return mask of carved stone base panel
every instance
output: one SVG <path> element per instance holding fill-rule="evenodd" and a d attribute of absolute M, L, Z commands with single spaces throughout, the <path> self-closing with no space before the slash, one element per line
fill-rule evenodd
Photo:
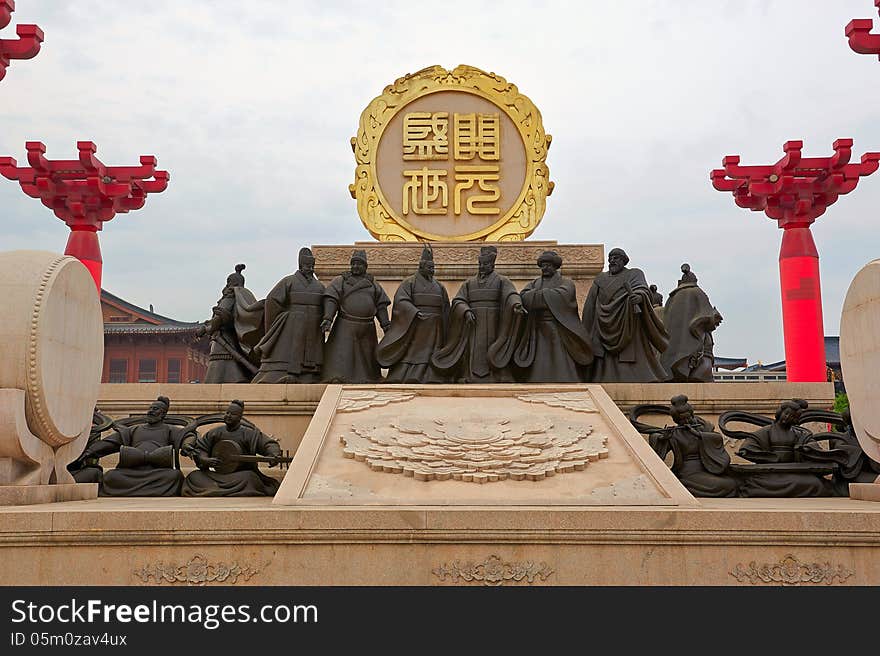
<path fill-rule="evenodd" d="M 270 499 L 102 498 L 91 500 L 0 509 L 0 581 L 7 585 L 135 585 L 139 586 L 286 585 L 467 585 L 471 586 L 626 585 L 825 586 L 880 585 L 880 505 L 843 498 L 813 499 L 711 499 L 699 508 L 675 506 L 383 507 L 286 507 L 273 505 Z M 488 490 L 500 484 L 492 483 L 474 488 Z"/>
<path fill-rule="evenodd" d="M 273 503 L 280 505 L 642 505 L 698 505 L 630 425 L 599 385 L 548 386 L 510 385 L 388 385 L 378 392 L 363 386 L 329 386 Z"/>

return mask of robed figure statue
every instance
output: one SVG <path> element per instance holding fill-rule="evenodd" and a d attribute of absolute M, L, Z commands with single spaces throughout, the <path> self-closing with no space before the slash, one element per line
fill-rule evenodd
<path fill-rule="evenodd" d="M 494 272 L 497 250 L 495 246 L 483 246 L 480 251 L 478 275 L 470 278 L 462 284 L 451 305 L 449 329 L 445 346 L 435 353 L 432 362 L 439 369 L 450 372 L 458 382 L 472 383 L 513 382 L 511 364 L 522 317 L 526 312 L 519 294 L 509 279 Z"/>
<path fill-rule="evenodd" d="M 800 425 L 804 411 L 808 410 L 808 403 L 802 399 L 794 399 L 781 403 L 772 421 L 763 416 L 741 411 L 728 411 L 719 416 L 719 426 L 722 432 L 729 437 L 742 440 L 736 454 L 754 464 L 737 466 L 736 470 L 741 476 L 740 495 L 746 497 L 811 497 L 832 496 L 834 492 L 832 482 L 825 477 L 847 462 L 850 455 L 840 448 L 824 448 L 811 431 Z M 735 422 L 759 425 L 759 429 L 753 432 L 729 429 L 728 425 Z"/>
<path fill-rule="evenodd" d="M 443 285 L 434 278 L 434 264 L 432 249 L 426 245 L 422 252 L 417 273 L 403 280 L 395 294 L 392 308 L 391 325 L 378 345 L 377 356 L 379 364 L 389 370 L 384 382 L 393 383 L 440 383 L 445 381 L 445 375 L 431 364 L 432 354 L 443 346 L 450 307 L 447 291 Z"/>
<path fill-rule="evenodd" d="M 265 456 L 270 462 L 269 467 L 279 463 L 274 458 L 282 459 L 282 453 L 278 442 L 253 426 L 242 423 L 244 403 L 234 399 L 229 405 L 223 417 L 224 425 L 211 429 L 191 442 L 185 444 L 181 452 L 194 460 L 198 468 L 189 473 L 183 483 L 182 496 L 199 497 L 234 496 L 273 496 L 280 485 L 279 481 L 260 472 L 256 462 L 248 461 L 248 456 Z M 246 456 L 240 461 L 236 461 L 239 456 Z"/>
<path fill-rule="evenodd" d="M 514 362 L 521 370 L 521 377 L 524 382 L 579 382 L 583 380 L 583 367 L 590 364 L 593 360 L 589 337 L 579 319 L 575 286 L 573 282 L 559 273 L 563 259 L 554 251 L 544 251 L 538 258 L 537 263 L 542 272 L 540 277 L 526 285 L 520 295 L 527 314 L 514 356 Z"/>
<path fill-rule="evenodd" d="M 382 380 L 381 370 L 375 354 L 378 342 L 375 324 L 377 319 L 384 332 L 389 329 L 388 307 L 390 300 L 381 285 L 367 272 L 367 259 L 365 250 L 355 250 L 350 261 L 350 270 L 333 279 L 324 291 L 323 320 L 320 326 L 324 332 L 331 331 L 325 346 L 322 380 L 331 383 L 376 383 Z"/>
<path fill-rule="evenodd" d="M 180 494 L 183 476 L 176 464 L 176 451 L 182 447 L 183 429 L 165 423 L 165 418 L 171 402 L 166 396 L 159 396 L 149 407 L 146 413 L 145 422 L 131 426 L 114 424 L 115 430 L 106 437 L 91 442 L 69 469 L 79 469 L 79 463 L 118 452 L 119 459 L 117 467 L 103 473 L 99 491 L 100 496 L 176 496 Z"/>
<path fill-rule="evenodd" d="M 689 265 L 683 263 L 682 268 L 683 275 L 676 288 L 669 293 L 663 313 L 663 320 L 669 334 L 669 345 L 661 356 L 661 364 L 669 375 L 668 381 L 676 382 L 713 382 L 714 349 L 713 331 L 720 325 L 722 318 L 705 293 L 698 285 L 696 276 L 691 272 Z"/>
<path fill-rule="evenodd" d="M 668 333 L 653 307 L 650 290 L 642 270 L 626 268 L 629 258 L 621 248 L 614 248 L 608 254 L 608 272 L 600 273 L 593 282 L 585 302 L 582 315 L 583 325 L 590 336 L 594 359 L 587 381 L 595 382 L 661 382 L 668 376 L 660 363 L 659 356 L 667 347 Z"/>
<path fill-rule="evenodd" d="M 315 259 L 309 248 L 303 248 L 299 251 L 297 271 L 279 281 L 267 296 L 265 303 L 265 317 L 266 333 L 255 349 L 260 358 L 260 369 L 252 382 L 256 383 L 319 383 L 323 360 L 324 334 L 322 330 L 324 285 L 314 275 Z"/>
<path fill-rule="evenodd" d="M 258 301 L 245 286 L 245 278 L 240 272 L 245 269 L 245 264 L 236 264 L 234 273 L 228 276 L 225 286 L 217 303 L 212 309 L 212 318 L 206 322 L 203 330 L 210 335 L 211 342 L 208 365 L 204 383 L 249 383 L 258 369 L 259 359 L 253 349 L 263 335 L 263 301 Z"/>
<path fill-rule="evenodd" d="M 639 405 L 630 412 L 630 419 L 639 431 L 649 435 L 649 444 L 661 458 L 665 459 L 669 453 L 673 454 L 671 469 L 684 486 L 696 497 L 735 497 L 739 494 L 737 478 L 730 469 L 731 458 L 725 447 L 723 436 L 715 431 L 713 424 L 696 415 L 686 395 L 678 395 L 671 398 L 669 406 Z M 638 422 L 641 412 L 668 413 L 675 426 L 655 427 Z"/>

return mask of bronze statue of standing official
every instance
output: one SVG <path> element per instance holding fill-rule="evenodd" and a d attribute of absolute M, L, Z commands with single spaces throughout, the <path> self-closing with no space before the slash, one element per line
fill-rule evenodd
<path fill-rule="evenodd" d="M 325 345 L 322 380 L 331 383 L 377 383 L 383 380 L 376 354 L 378 342 L 375 324 L 377 319 L 384 332 L 390 328 L 388 309 L 390 300 L 382 287 L 367 271 L 367 259 L 365 250 L 354 250 L 350 262 L 350 270 L 333 279 L 324 291 L 322 331 L 330 333 Z"/>
<path fill-rule="evenodd" d="M 260 357 L 260 367 L 253 383 L 319 383 L 323 361 L 324 339 L 321 323 L 323 318 L 324 286 L 314 275 L 315 259 L 309 248 L 303 248 L 299 251 L 297 271 L 279 281 L 267 296 L 265 303 L 265 335 L 255 348 Z"/>
<path fill-rule="evenodd" d="M 495 272 L 496 246 L 482 246 L 478 260 L 479 273 L 464 282 L 451 303 L 450 322 L 446 343 L 432 358 L 434 366 L 449 373 L 457 382 L 472 383 L 514 382 L 511 364 L 516 345 L 521 318 L 526 312 L 519 293 L 508 278 Z"/>
<path fill-rule="evenodd" d="M 581 382 L 584 377 L 583 368 L 591 363 L 593 358 L 589 337 L 579 318 L 574 282 L 558 273 L 563 259 L 554 251 L 545 251 L 538 257 L 537 264 L 542 272 L 541 276 L 526 285 L 520 294 L 523 305 L 527 313 L 514 356 L 514 362 L 522 373 L 520 377 L 524 382 Z"/>
<path fill-rule="evenodd" d="M 386 383 L 440 383 L 446 381 L 443 372 L 434 367 L 431 362 L 432 355 L 443 346 L 449 316 L 450 304 L 445 287 L 434 278 L 434 263 L 432 249 L 426 245 L 422 252 L 417 273 L 403 280 L 395 294 L 390 326 L 378 346 L 377 356 L 380 366 L 388 368 L 388 373 L 385 379 Z"/>
<path fill-rule="evenodd" d="M 587 380 L 594 382 L 658 382 L 666 380 L 667 375 L 658 357 L 667 347 L 669 336 L 664 324 L 655 312 L 652 295 L 643 273 L 640 269 L 626 267 L 630 259 L 622 249 L 614 248 L 608 254 L 608 271 L 599 274 L 593 282 L 583 308 L 582 319 L 584 327 L 590 336 L 594 359 Z"/>

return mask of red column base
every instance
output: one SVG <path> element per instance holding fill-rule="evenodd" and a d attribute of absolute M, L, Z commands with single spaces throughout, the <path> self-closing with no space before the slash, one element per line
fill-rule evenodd
<path fill-rule="evenodd" d="M 818 254 L 809 227 L 792 227 L 784 230 L 779 259 L 787 380 L 793 382 L 823 382 L 827 380 Z"/>
<path fill-rule="evenodd" d="M 72 229 L 67 244 L 64 254 L 73 256 L 80 260 L 88 269 L 94 280 L 99 294 L 101 289 L 102 269 L 102 260 L 98 238 L 95 230 L 83 229 Z"/>

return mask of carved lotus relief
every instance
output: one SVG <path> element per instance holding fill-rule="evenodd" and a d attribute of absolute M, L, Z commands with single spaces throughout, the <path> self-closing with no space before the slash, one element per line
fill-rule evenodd
<path fill-rule="evenodd" d="M 593 436 L 590 424 L 548 416 L 514 417 L 482 413 L 462 415 L 456 418 L 429 419 L 417 414 L 402 415 L 385 423 L 363 421 L 354 423 L 349 431 L 340 437 L 345 457 L 364 462 L 375 471 L 403 474 L 424 481 L 449 479 L 481 483 L 505 480 L 541 480 L 552 475 L 582 470 L 591 462 L 607 457 L 606 436 Z"/>

